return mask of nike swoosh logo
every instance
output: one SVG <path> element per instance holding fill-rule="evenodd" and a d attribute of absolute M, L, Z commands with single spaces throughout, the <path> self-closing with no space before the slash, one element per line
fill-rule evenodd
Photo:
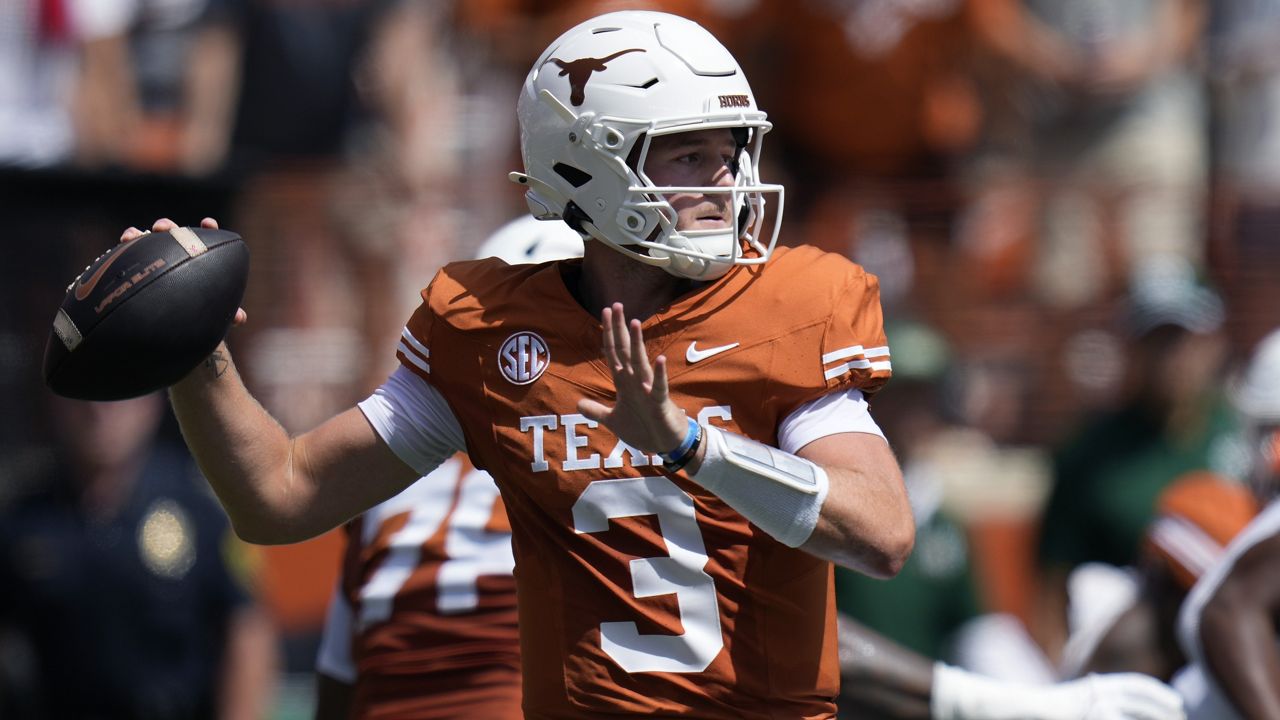
<path fill-rule="evenodd" d="M 696 340 L 688 346 L 686 354 L 686 361 L 689 363 L 694 363 L 740 346 L 737 342 L 700 351 L 696 347 Z"/>
<path fill-rule="evenodd" d="M 74 295 L 77 301 L 82 301 L 89 295 L 108 269 L 123 253 L 124 249 L 149 233 L 145 233 L 117 247 L 110 257 L 86 280 L 79 281 L 76 285 Z"/>

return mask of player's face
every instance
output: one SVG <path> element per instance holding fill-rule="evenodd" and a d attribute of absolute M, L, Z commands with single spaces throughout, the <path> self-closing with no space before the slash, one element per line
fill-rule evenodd
<path fill-rule="evenodd" d="M 644 169 L 646 175 L 656 186 L 708 186 L 731 187 L 734 183 L 738 147 L 730 129 L 713 129 L 658 136 L 652 140 Z M 682 231 L 725 228 L 733 226 L 732 199 L 730 193 L 677 193 L 664 196 L 677 212 L 677 228 Z"/>

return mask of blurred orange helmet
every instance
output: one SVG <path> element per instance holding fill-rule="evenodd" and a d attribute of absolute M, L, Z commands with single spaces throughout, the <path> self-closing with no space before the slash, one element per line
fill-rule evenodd
<path fill-rule="evenodd" d="M 1146 551 L 1169 570 L 1180 586 L 1187 590 L 1223 555 L 1226 546 L 1259 512 L 1258 502 L 1246 486 L 1206 471 L 1195 471 L 1185 475 L 1165 489 L 1157 501 L 1155 518 L 1147 529 Z"/>

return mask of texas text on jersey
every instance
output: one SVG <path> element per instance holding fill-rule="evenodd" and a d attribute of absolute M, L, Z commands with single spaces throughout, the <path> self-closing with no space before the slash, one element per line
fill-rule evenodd
<path fill-rule="evenodd" d="M 600 325 L 569 293 L 563 273 L 575 273 L 578 260 L 530 267 L 478 261 L 447 266 L 423 294 L 425 302 L 411 319 L 398 358 L 443 395 L 460 422 L 472 460 L 495 475 L 512 522 L 524 658 L 525 710 L 528 717 L 587 718 L 610 712 L 683 713 L 696 709 L 701 718 L 831 717 L 838 681 L 831 565 L 778 542 L 682 475 L 665 476 L 658 459 L 632 448 L 574 410 L 580 397 L 609 401 L 615 392 L 609 371 L 600 359 Z M 668 355 L 671 396 L 691 416 L 776 446 L 779 423 L 798 407 L 829 392 L 852 388 L 874 393 L 890 374 L 876 279 L 842 257 L 805 247 L 779 250 L 766 267 L 742 267 L 667 306 L 642 324 L 649 353 Z"/>

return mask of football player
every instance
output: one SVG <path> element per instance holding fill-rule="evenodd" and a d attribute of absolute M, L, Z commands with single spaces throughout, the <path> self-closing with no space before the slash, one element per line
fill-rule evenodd
<path fill-rule="evenodd" d="M 605 14 L 567 30 L 532 66 L 517 105 L 525 172 L 516 174 L 536 218 L 562 220 L 589 237 L 581 261 L 511 266 L 494 259 L 453 264 L 438 272 L 400 338 L 400 367 L 370 398 L 307 433 L 291 437 L 248 394 L 224 346 L 170 392 L 187 439 L 242 538 L 259 543 L 291 542 L 316 535 L 387 499 L 462 450 L 497 481 L 511 522 L 516 565 L 526 718 L 582 718 L 634 713 L 712 718 L 833 717 L 838 679 L 831 561 L 877 576 L 894 575 L 912 548 L 913 525 L 897 462 L 867 410 L 867 399 L 892 373 L 875 278 L 843 258 L 804 247 L 774 250 L 782 215 L 783 188 L 762 182 L 758 167 L 768 122 L 734 58 L 702 27 L 673 15 L 633 11 Z"/>
<path fill-rule="evenodd" d="M 1224 556 L 1195 584 L 1179 612 L 1177 637 L 1191 664 L 1174 679 L 1174 685 L 1186 698 L 1188 716 L 1196 720 L 1253 720 L 1280 717 L 1280 572 L 1280 501 L 1275 499 L 1280 488 L 1280 331 L 1273 331 L 1259 344 L 1241 381 L 1233 390 L 1233 403 L 1243 416 L 1253 451 L 1252 485 L 1256 493 L 1271 502 L 1227 547 Z"/>
<path fill-rule="evenodd" d="M 884 637 L 840 613 L 840 660 L 845 690 L 842 696 L 841 716 L 881 718 L 896 720 L 1182 720 L 1182 703 L 1176 692 L 1153 677 L 1139 673 L 1096 674 L 1056 684 L 1032 684 L 997 680 L 926 658 Z"/>
<path fill-rule="evenodd" d="M 520 672 L 510 527 L 493 479 L 459 454 L 391 499 L 378 505 L 346 524 L 347 542 L 340 583 L 330 603 L 317 662 L 317 720 L 364 718 L 423 720 L 459 718 L 520 719 Z M 478 257 L 497 257 L 509 263 L 538 263 L 582 255 L 583 238 L 562 222 L 541 222 L 527 215 L 504 225 L 479 247 Z"/>
<path fill-rule="evenodd" d="M 1131 572 L 1107 566 L 1092 569 L 1116 578 L 1115 608 L 1100 611 L 1096 621 L 1083 623 L 1072 637 L 1061 670 L 1067 677 L 1087 672 L 1137 671 L 1168 681 L 1187 662 L 1176 641 L 1176 620 L 1180 608 L 1193 584 L 1223 555 L 1226 545 L 1258 514 L 1258 503 L 1251 491 L 1237 480 L 1201 470 L 1185 474 L 1162 491 L 1156 502 L 1155 518 L 1148 526 L 1138 564 Z M 1076 592 L 1088 592 L 1089 585 Z"/>

